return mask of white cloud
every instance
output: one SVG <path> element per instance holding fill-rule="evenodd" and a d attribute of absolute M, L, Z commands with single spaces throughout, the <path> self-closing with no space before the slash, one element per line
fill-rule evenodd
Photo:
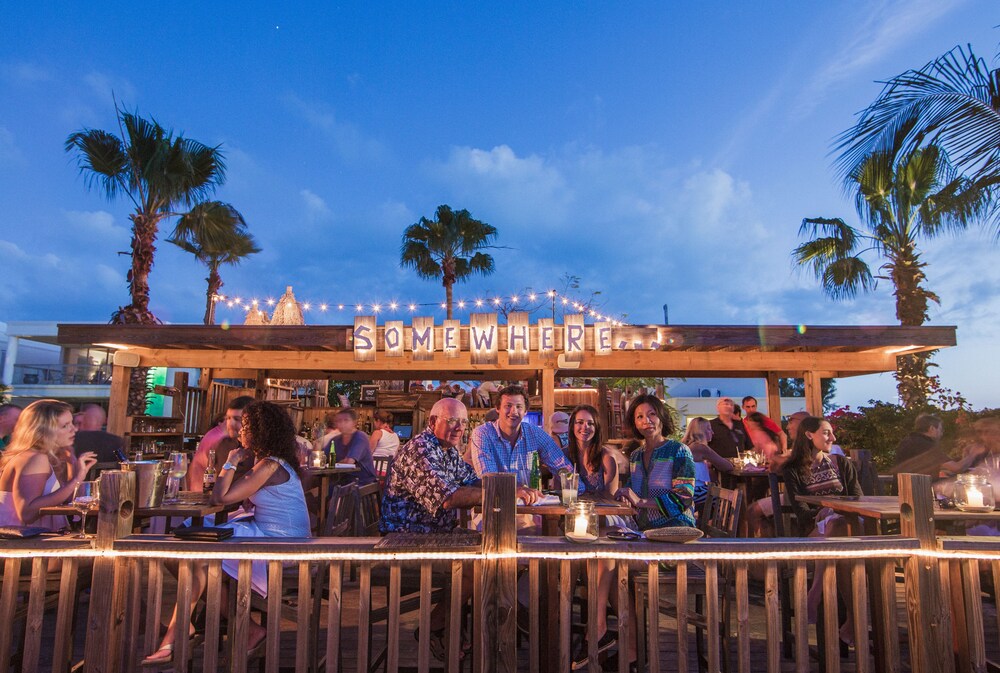
<path fill-rule="evenodd" d="M 136 99 L 136 87 L 126 78 L 97 71 L 92 71 L 83 76 L 83 81 L 99 101 L 111 101 L 112 92 L 117 100 L 127 102 Z"/>
<path fill-rule="evenodd" d="M 302 189 L 299 193 L 304 202 L 308 219 L 312 222 L 314 222 L 331 219 L 332 213 L 324 199 L 308 189 Z"/>
<path fill-rule="evenodd" d="M 89 242 L 99 245 L 119 245 L 127 242 L 131 239 L 130 229 L 116 224 L 113 216 L 110 212 L 103 211 L 64 211 L 63 214 L 69 226 L 66 231 L 70 235 L 82 235 Z"/>
<path fill-rule="evenodd" d="M 52 73 L 46 68 L 35 63 L 21 62 L 11 63 L 0 66 L 0 75 L 9 81 L 19 84 L 31 84 L 51 81 L 53 77 Z"/>
<path fill-rule="evenodd" d="M 341 158 L 350 161 L 360 161 L 378 163 L 390 160 L 388 149 L 381 142 L 367 135 L 355 124 L 339 119 L 334 110 L 324 104 L 308 102 L 293 94 L 289 94 L 284 97 L 285 104 L 295 113 L 313 127 L 319 131 L 331 142 Z"/>

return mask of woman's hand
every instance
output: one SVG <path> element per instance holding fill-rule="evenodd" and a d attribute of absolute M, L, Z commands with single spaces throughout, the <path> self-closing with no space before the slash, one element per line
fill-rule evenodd
<path fill-rule="evenodd" d="M 75 462 L 74 481 L 79 482 L 85 479 L 90 469 L 98 462 L 97 459 L 96 453 L 92 452 L 84 452 L 77 457 Z"/>
<path fill-rule="evenodd" d="M 226 462 L 231 464 L 235 466 L 239 464 L 245 457 L 245 449 L 239 448 L 235 448 L 229 452 Z"/>
<path fill-rule="evenodd" d="M 629 504 L 633 507 L 638 507 L 642 500 L 630 487 L 623 487 L 616 492 L 614 496 L 616 500 Z"/>

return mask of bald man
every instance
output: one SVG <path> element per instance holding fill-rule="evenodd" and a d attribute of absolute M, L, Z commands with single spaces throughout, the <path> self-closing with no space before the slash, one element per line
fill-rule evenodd
<path fill-rule="evenodd" d="M 97 454 L 98 463 L 114 463 L 122 461 L 125 457 L 125 442 L 122 437 L 104 431 L 107 415 L 102 406 L 93 403 L 83 404 L 79 414 L 80 424 L 74 440 L 74 452 L 77 457 L 85 452 L 93 452 Z"/>

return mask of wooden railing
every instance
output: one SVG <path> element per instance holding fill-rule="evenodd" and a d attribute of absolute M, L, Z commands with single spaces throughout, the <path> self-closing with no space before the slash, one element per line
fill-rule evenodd
<path fill-rule="evenodd" d="M 194 646 L 182 630 L 174 655 L 176 671 L 246 671 L 250 614 L 259 611 L 266 621 L 265 670 L 370 671 L 378 664 L 393 672 L 405 663 L 425 672 L 431 668 L 430 617 L 433 605 L 450 594 L 448 669 L 485 673 L 495 671 L 567 671 L 580 634 L 598 643 L 596 586 L 602 564 L 615 562 L 613 588 L 621 606 L 640 600 L 636 611 L 623 610 L 617 625 L 620 651 L 629 638 L 637 639 L 639 670 L 696 670 L 699 649 L 708 671 L 718 671 L 727 660 L 732 671 L 818 670 L 895 671 L 984 671 L 998 641 L 996 586 L 1000 585 L 1000 540 L 928 537 L 920 502 L 910 503 L 915 516 L 904 518 L 905 537 L 702 541 L 694 545 L 667 545 L 645 541 L 575 545 L 560 538 L 516 537 L 512 475 L 488 475 L 484 482 L 483 547 L 448 552 L 386 551 L 377 547 L 378 537 L 199 543 L 154 536 L 131 536 L 132 474 L 113 472 L 102 475 L 102 505 L 96 541 L 34 540 L 0 544 L 3 573 L 0 616 L 0 670 L 67 670 L 83 658 L 85 671 L 137 671 L 140 658 L 156 649 L 169 608 L 177 601 L 182 615 L 193 600 L 191 580 L 196 563 L 208 565 L 202 643 Z M 807 580 L 817 561 L 829 562 L 819 572 L 824 592 L 820 624 L 814 632 L 806 617 Z M 849 594 L 856 643 L 844 660 L 839 654 L 837 593 Z M 473 566 L 472 652 L 463 658 L 461 647 L 465 620 L 460 600 L 465 564 Z M 251 591 L 252 561 L 268 564 L 268 597 L 262 600 Z M 527 609 L 528 637 L 517 640 L 518 583 Z M 235 561 L 238 571 L 225 602 L 223 560 Z M 90 583 L 89 602 L 76 606 L 78 579 Z M 577 609 L 577 578 L 586 578 L 586 609 Z M 920 493 L 924 478 L 907 476 L 908 493 Z M 703 646 L 690 632 L 697 620 L 703 622 Z M 691 610 L 700 587 L 705 587 L 697 615 Z M 629 671 L 627 657 L 620 657 L 616 671 Z M 597 657 L 590 657 L 589 671 L 601 671 Z M 418 626 L 419 641 L 408 635 L 411 626 Z M 56 572 L 48 569 L 54 559 L 63 563 Z M 689 606 L 678 613 L 665 604 Z"/>

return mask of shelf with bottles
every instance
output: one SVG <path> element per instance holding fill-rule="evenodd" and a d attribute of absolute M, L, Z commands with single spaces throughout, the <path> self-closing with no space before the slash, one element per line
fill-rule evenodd
<path fill-rule="evenodd" d="M 184 423 L 182 418 L 143 416 L 131 416 L 127 418 L 126 447 L 127 454 L 131 458 L 141 452 L 144 457 L 157 457 L 184 450 Z"/>

